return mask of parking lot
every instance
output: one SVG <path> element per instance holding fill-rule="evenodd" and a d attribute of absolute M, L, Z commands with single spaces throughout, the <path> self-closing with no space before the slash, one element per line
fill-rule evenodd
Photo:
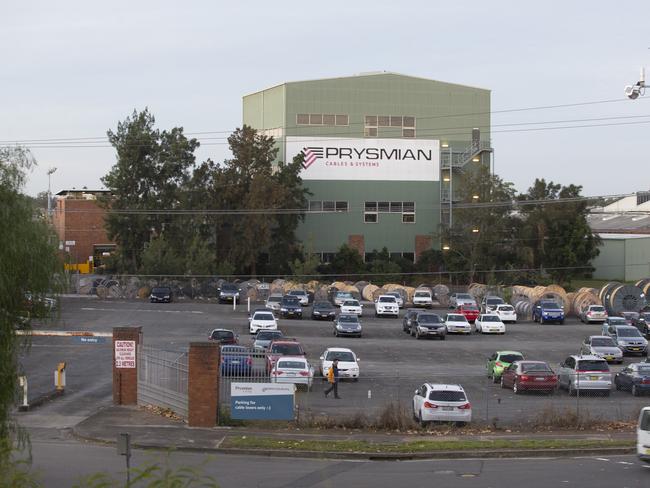
<path fill-rule="evenodd" d="M 333 337 L 332 322 L 310 320 L 308 308 L 303 319 L 279 319 L 279 327 L 287 337 L 296 338 L 306 350 L 308 358 L 318 372 L 319 356 L 328 346 L 350 347 L 360 357 L 361 377 L 359 382 L 343 382 L 338 389 L 342 399 L 325 398 L 322 392 L 326 384 L 317 377 L 310 392 L 300 391 L 297 396 L 301 412 L 330 415 L 375 414 L 388 402 L 396 401 L 408 408 L 415 389 L 425 382 L 458 383 L 464 387 L 472 404 L 474 420 L 488 423 L 507 424 L 529 422 L 552 410 L 557 413 L 575 412 L 584 417 L 617 420 L 626 420 L 635 416 L 640 406 L 648 404 L 647 398 L 634 398 L 627 392 L 612 391 L 610 396 L 587 396 L 569 397 L 564 390 L 549 396 L 534 393 L 516 395 L 487 379 L 485 366 L 488 356 L 499 349 L 521 351 L 526 358 L 547 361 L 554 368 L 570 354 L 576 354 L 585 336 L 599 333 L 601 325 L 586 325 L 571 317 L 562 325 L 525 322 L 508 325 L 506 335 L 448 335 L 446 340 L 417 340 L 402 331 L 402 311 L 399 318 L 375 318 L 371 304 L 364 304 L 363 338 Z M 206 340 L 212 328 L 226 328 L 236 331 L 241 345 L 251 345 L 245 304 L 233 311 L 232 305 L 188 301 L 165 304 L 152 304 L 146 301 L 106 300 L 83 298 L 63 298 L 59 316 L 48 323 L 35 324 L 35 328 L 57 330 L 82 330 L 109 332 L 116 326 L 143 326 L 144 344 L 161 349 L 182 352 L 187 350 L 189 342 Z M 110 339 L 98 344 L 81 343 L 72 338 L 34 337 L 30 351 L 20 358 L 30 384 L 30 398 L 52 389 L 53 372 L 58 362 L 66 361 L 67 382 L 66 397 L 77 397 L 82 404 L 110 402 L 111 393 L 111 356 Z M 627 364 L 646 359 L 627 356 L 623 365 L 611 365 L 612 372 L 618 371 Z M 75 402 L 69 402 L 68 409 L 76 409 Z"/>

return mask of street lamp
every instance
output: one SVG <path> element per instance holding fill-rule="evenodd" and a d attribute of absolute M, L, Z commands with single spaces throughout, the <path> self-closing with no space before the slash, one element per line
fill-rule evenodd
<path fill-rule="evenodd" d="M 47 172 L 48 178 L 48 195 L 47 208 L 48 216 L 50 219 L 52 215 L 51 202 L 51 175 L 58 169 L 55 167 L 50 167 Z"/>

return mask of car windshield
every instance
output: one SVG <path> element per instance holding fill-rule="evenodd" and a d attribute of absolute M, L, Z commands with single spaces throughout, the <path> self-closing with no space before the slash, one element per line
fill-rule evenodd
<path fill-rule="evenodd" d="M 169 289 L 171 288 L 163 287 L 157 287 L 152 289 L 152 293 L 161 294 L 169 294 L 171 290 Z"/>
<path fill-rule="evenodd" d="M 621 327 L 617 329 L 617 333 L 618 337 L 642 337 L 642 336 L 638 329 L 637 329 L 633 327 Z"/>
<path fill-rule="evenodd" d="M 498 316 L 494 315 L 484 315 L 481 320 L 483 322 L 500 322 L 500 318 Z"/>
<path fill-rule="evenodd" d="M 273 314 L 269 313 L 256 313 L 254 316 L 254 320 L 272 321 L 275 319 L 274 318 Z"/>
<path fill-rule="evenodd" d="M 270 296 L 267 301 L 268 302 L 281 302 L 282 298 L 283 297 L 277 296 Z"/>
<path fill-rule="evenodd" d="M 429 400 L 437 401 L 450 402 L 455 402 L 466 401 L 466 397 L 464 392 L 460 391 L 448 390 L 432 390 L 429 395 Z"/>
<path fill-rule="evenodd" d="M 502 305 L 504 306 L 500 306 L 497 308 L 501 311 L 507 311 L 509 312 L 514 310 L 515 309 L 511 306 L 509 305 Z"/>
<path fill-rule="evenodd" d="M 352 298 L 352 294 L 349 292 L 337 292 L 336 296 L 338 297 L 336 298 L 343 299 Z"/>
<path fill-rule="evenodd" d="M 508 363 L 512 363 L 516 361 L 522 360 L 524 359 L 522 355 L 520 354 L 506 353 L 508 354 L 501 354 L 499 357 L 499 361 Z"/>
<path fill-rule="evenodd" d="M 379 298 L 379 302 L 395 303 L 395 297 L 391 296 L 382 296 Z"/>
<path fill-rule="evenodd" d="M 624 318 L 620 317 L 611 317 L 607 320 L 610 325 L 627 324 L 627 322 Z"/>
<path fill-rule="evenodd" d="M 300 305 L 299 299 L 295 297 L 284 297 L 282 301 L 282 305 L 296 306 Z"/>
<path fill-rule="evenodd" d="M 213 331 L 211 335 L 212 339 L 223 339 L 230 338 L 234 337 L 234 333 L 231 331 L 223 330 L 219 330 L 221 331 Z"/>
<path fill-rule="evenodd" d="M 343 362 L 355 362 L 354 356 L 351 352 L 345 351 L 329 351 L 326 356 L 326 360 L 331 361 L 337 359 Z"/>
<path fill-rule="evenodd" d="M 650 375 L 650 364 L 648 365 L 639 365 L 638 368 L 638 373 L 645 376 L 648 375 Z"/>
<path fill-rule="evenodd" d="M 598 312 L 604 312 L 605 310 L 606 309 L 602 306 L 591 306 L 590 309 L 591 311 Z"/>
<path fill-rule="evenodd" d="M 462 310 L 467 311 L 471 311 L 475 312 L 478 311 L 478 307 L 477 306 L 469 305 L 464 305 L 462 308 Z"/>
<path fill-rule="evenodd" d="M 547 364 L 541 363 L 523 363 L 521 369 L 522 367 L 522 372 L 526 373 L 533 372 L 551 372 L 551 370 Z"/>
<path fill-rule="evenodd" d="M 464 293 L 461 293 L 457 294 L 457 299 L 466 299 L 473 300 L 473 297 L 469 294 Z"/>
<path fill-rule="evenodd" d="M 441 323 L 440 317 L 438 315 L 434 314 L 419 314 L 418 317 L 418 322 L 422 324 L 430 324 Z"/>
<path fill-rule="evenodd" d="M 277 369 L 306 369 L 306 363 L 302 361 L 280 361 L 279 360 Z"/>
<path fill-rule="evenodd" d="M 331 309 L 332 307 L 330 303 L 326 302 L 318 302 L 314 304 L 314 308 L 321 309 Z"/>
<path fill-rule="evenodd" d="M 501 298 L 495 297 L 494 298 L 490 298 L 486 299 L 486 303 L 489 305 L 495 305 L 503 303 L 503 301 Z"/>
<path fill-rule="evenodd" d="M 611 338 L 607 337 L 608 338 L 603 337 L 601 338 L 595 338 L 591 340 L 591 345 L 594 347 L 615 347 L 616 345 L 614 341 Z"/>
<path fill-rule="evenodd" d="M 464 315 L 456 314 L 450 314 L 447 316 L 447 320 L 451 321 L 455 321 L 466 322 L 467 320 Z"/>
<path fill-rule="evenodd" d="M 577 364 L 576 370 L 581 371 L 609 371 L 609 368 L 607 362 L 603 360 L 580 360 Z"/>
<path fill-rule="evenodd" d="M 415 292 L 414 296 L 417 297 L 429 297 L 429 293 L 427 292 Z"/>
<path fill-rule="evenodd" d="M 359 306 L 359 302 L 355 300 L 347 300 L 342 304 L 345 306 Z"/>
<path fill-rule="evenodd" d="M 222 291 L 237 291 L 237 287 L 235 285 L 231 284 L 225 284 L 221 286 Z"/>
<path fill-rule="evenodd" d="M 544 302 L 541 304 L 542 308 L 551 309 L 560 309 L 561 307 L 557 303 L 553 302 Z"/>
<path fill-rule="evenodd" d="M 305 291 L 297 290 L 293 290 L 289 292 L 289 295 L 298 296 L 302 296 L 306 295 L 306 293 Z"/>
<path fill-rule="evenodd" d="M 302 355 L 303 352 L 299 344 L 274 344 L 269 352 L 284 355 Z"/>
<path fill-rule="evenodd" d="M 256 340 L 271 340 L 275 339 L 280 338 L 283 336 L 281 332 L 275 331 L 261 331 L 259 332 L 258 332 Z"/>
<path fill-rule="evenodd" d="M 358 318 L 354 315 L 342 315 L 340 316 L 339 317 L 339 322 L 344 323 L 358 323 Z"/>

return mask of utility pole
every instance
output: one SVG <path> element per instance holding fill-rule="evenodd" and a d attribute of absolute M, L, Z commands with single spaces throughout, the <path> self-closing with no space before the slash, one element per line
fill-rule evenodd
<path fill-rule="evenodd" d="M 58 169 L 55 167 L 50 167 L 47 172 L 48 178 L 48 191 L 47 195 L 48 199 L 47 204 L 47 208 L 48 218 L 51 219 L 52 217 L 52 212 L 51 201 L 52 197 L 51 190 L 51 175 Z"/>

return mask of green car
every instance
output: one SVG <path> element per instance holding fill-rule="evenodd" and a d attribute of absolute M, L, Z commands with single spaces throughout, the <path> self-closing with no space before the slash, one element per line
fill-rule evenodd
<path fill-rule="evenodd" d="M 525 359 L 522 353 L 515 351 L 498 351 L 491 355 L 487 362 L 487 374 L 488 378 L 492 378 L 495 383 L 499 382 L 502 374 L 505 369 L 510 366 L 510 364 L 516 361 Z"/>

